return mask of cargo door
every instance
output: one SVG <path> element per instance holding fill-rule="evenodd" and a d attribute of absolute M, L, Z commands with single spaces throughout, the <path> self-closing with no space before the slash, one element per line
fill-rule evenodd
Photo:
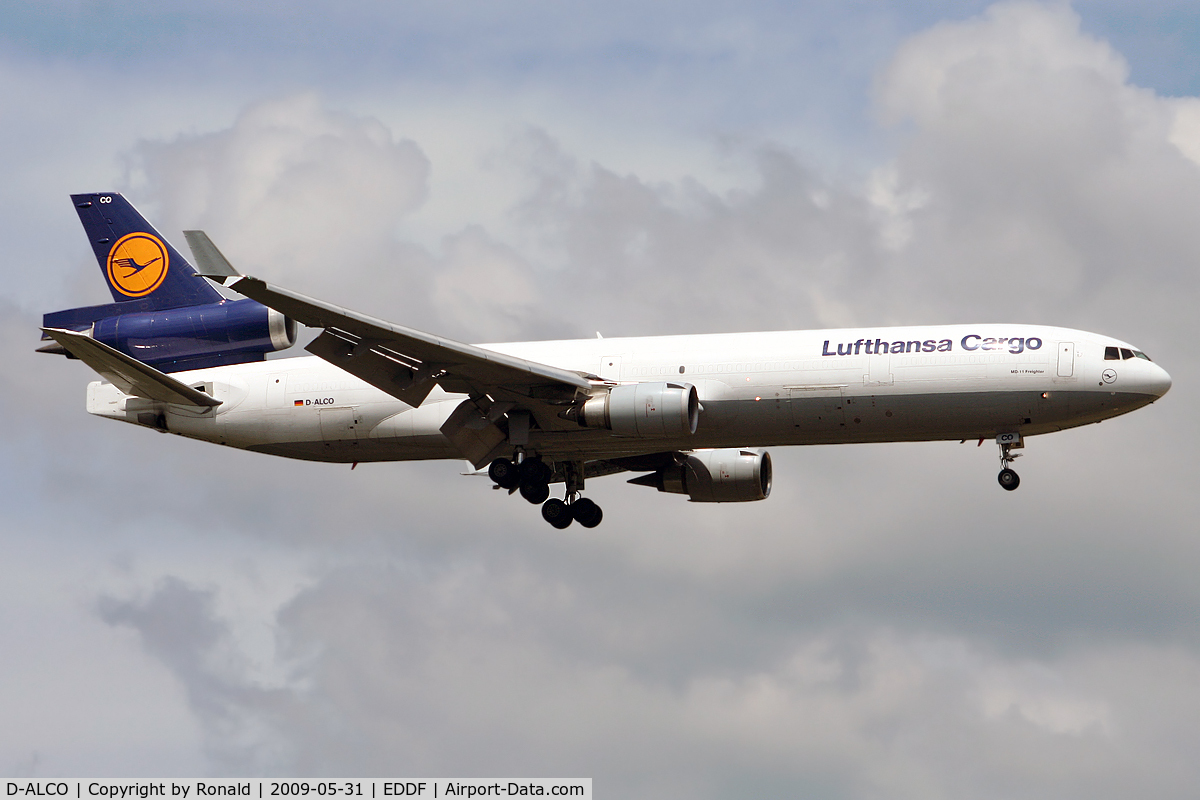
<path fill-rule="evenodd" d="M 320 429 L 322 438 L 325 443 L 354 441 L 358 438 L 361 427 L 361 418 L 356 407 L 336 407 L 318 409 Z"/>

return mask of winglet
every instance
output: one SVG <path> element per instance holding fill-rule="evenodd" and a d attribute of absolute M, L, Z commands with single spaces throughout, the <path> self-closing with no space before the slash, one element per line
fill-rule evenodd
<path fill-rule="evenodd" d="M 84 334 L 68 330 L 52 328 L 42 328 L 43 332 L 50 336 L 67 351 L 85 363 L 126 394 L 144 397 L 168 403 L 193 406 L 212 407 L 220 405 L 221 401 L 126 355 Z"/>
<path fill-rule="evenodd" d="M 183 233 L 198 267 L 199 276 L 212 279 L 223 284 L 227 278 L 237 278 L 244 277 L 230 263 L 219 250 L 204 231 L 192 230 Z"/>

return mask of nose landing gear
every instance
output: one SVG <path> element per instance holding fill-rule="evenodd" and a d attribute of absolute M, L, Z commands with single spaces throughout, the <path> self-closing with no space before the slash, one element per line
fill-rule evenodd
<path fill-rule="evenodd" d="M 1010 491 L 1018 488 L 1020 481 L 1018 474 L 1013 470 L 1009 468 L 1003 468 L 998 476 L 998 482 L 1003 488 Z"/>
<path fill-rule="evenodd" d="M 1010 452 L 1014 449 L 1019 449 L 1024 447 L 1020 434 L 1001 434 L 996 438 L 1000 449 L 1000 459 L 1002 468 L 998 476 L 998 481 L 1001 487 L 1008 491 L 1016 490 L 1021 483 L 1018 474 L 1009 467 L 1021 454 Z"/>
<path fill-rule="evenodd" d="M 556 529 L 565 529 L 574 521 L 587 528 L 594 528 L 603 520 L 603 512 L 594 501 L 579 496 L 583 486 L 583 463 L 567 462 L 561 465 L 565 472 L 566 495 L 564 500 L 548 499 L 550 492 L 549 485 L 554 476 L 554 470 L 539 457 L 524 457 L 524 452 L 518 451 L 513 460 L 499 457 L 489 465 L 488 474 L 498 488 L 506 489 L 511 494 L 517 491 L 532 504 L 542 504 L 542 517 Z"/>

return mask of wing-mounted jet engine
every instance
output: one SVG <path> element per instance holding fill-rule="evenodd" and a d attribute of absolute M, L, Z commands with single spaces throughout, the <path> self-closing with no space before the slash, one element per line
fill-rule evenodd
<path fill-rule="evenodd" d="M 296 324 L 282 314 L 251 299 L 229 300 L 197 275 L 196 271 L 125 198 L 115 192 L 71 195 L 115 303 L 57 311 L 44 315 L 42 327 L 71 331 L 83 334 L 164 373 L 264 360 L 266 353 L 286 349 L 296 342 Z M 39 352 L 76 356 L 57 340 L 39 348 Z M 209 251 L 198 250 L 198 256 L 224 260 L 208 242 Z"/>
<path fill-rule="evenodd" d="M 594 395 L 583 404 L 577 420 L 586 427 L 608 429 L 618 436 L 642 438 L 656 438 L 692 435 L 696 432 L 699 420 L 700 405 L 696 388 L 691 384 L 643 382 L 616 386 L 601 394 Z"/>
<path fill-rule="evenodd" d="M 700 450 L 689 453 L 676 453 L 670 463 L 650 473 L 631 479 L 627 483 L 654 487 L 663 492 L 687 494 L 691 502 L 746 502 L 766 499 L 770 494 L 772 482 L 772 465 L 769 453 L 764 449 L 725 449 Z"/>

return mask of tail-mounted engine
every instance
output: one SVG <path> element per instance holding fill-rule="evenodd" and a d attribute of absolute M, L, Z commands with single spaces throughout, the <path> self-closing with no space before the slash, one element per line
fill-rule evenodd
<path fill-rule="evenodd" d="M 687 494 L 692 502 L 744 502 L 762 500 L 769 496 L 772 483 L 772 466 L 769 452 L 757 449 L 719 449 L 697 451 L 687 454 L 678 454 L 677 462 L 629 481 L 634 484 L 653 486 L 664 492 Z"/>
<path fill-rule="evenodd" d="M 276 311 L 249 299 L 175 308 L 124 313 L 126 304 L 74 309 L 45 315 L 45 326 L 78 330 L 142 362 L 167 372 L 262 360 L 265 353 L 289 348 L 297 341 L 296 322 Z M 61 348 L 50 345 L 44 352 L 60 352 Z"/>
<path fill-rule="evenodd" d="M 642 438 L 672 438 L 694 434 L 698 426 L 700 405 L 696 388 L 691 384 L 646 382 L 616 386 L 604 394 L 593 396 L 585 402 L 577 418 L 584 427 L 608 429 L 618 436 Z"/>

